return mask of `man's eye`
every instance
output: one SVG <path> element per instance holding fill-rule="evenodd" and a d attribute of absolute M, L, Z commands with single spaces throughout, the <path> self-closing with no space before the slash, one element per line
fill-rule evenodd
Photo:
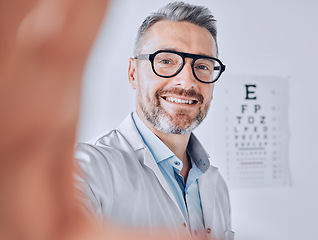
<path fill-rule="evenodd" d="M 196 67 L 200 70 L 209 70 L 209 68 L 207 66 L 203 65 L 199 65 Z"/>
<path fill-rule="evenodd" d="M 167 59 L 163 59 L 159 61 L 161 62 L 159 63 L 166 64 L 171 64 L 171 61 Z"/>

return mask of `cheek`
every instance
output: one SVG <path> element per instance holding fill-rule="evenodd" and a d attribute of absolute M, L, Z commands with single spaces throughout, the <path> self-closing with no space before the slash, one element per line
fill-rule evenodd
<path fill-rule="evenodd" d="M 137 91 L 144 91 L 149 90 L 147 89 L 152 86 L 150 84 L 152 81 L 153 75 L 151 71 L 151 67 L 149 64 L 145 63 L 139 63 L 137 69 L 137 74 L 136 72 L 137 80 L 136 78 L 137 86 Z"/>
<path fill-rule="evenodd" d="M 158 90 L 166 87 L 168 81 L 165 81 L 165 79 L 163 79 L 153 74 L 151 70 L 150 69 L 151 72 L 148 71 L 142 72 L 138 75 L 137 84 L 137 93 L 142 96 L 148 96 L 151 98 L 153 98 Z"/>
<path fill-rule="evenodd" d="M 213 96 L 214 89 L 214 85 L 215 84 L 211 85 L 209 92 L 210 99 L 212 100 Z"/>
<path fill-rule="evenodd" d="M 143 104 L 147 105 L 148 103 L 153 101 L 155 97 L 155 94 L 156 90 L 154 85 L 151 80 L 143 78 L 139 78 L 138 81 L 136 92 L 138 100 L 144 102 L 141 104 Z"/>
<path fill-rule="evenodd" d="M 213 96 L 214 84 L 210 85 L 203 85 L 200 92 L 203 96 L 205 100 L 205 102 L 208 102 L 212 100 Z"/>

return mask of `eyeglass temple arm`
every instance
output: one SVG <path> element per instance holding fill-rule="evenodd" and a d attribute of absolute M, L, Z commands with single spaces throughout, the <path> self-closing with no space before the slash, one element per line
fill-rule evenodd
<path fill-rule="evenodd" d="M 220 70 L 224 71 L 225 70 L 225 66 L 224 65 L 222 66 L 217 66 L 212 69 L 214 70 Z"/>
<path fill-rule="evenodd" d="M 149 58 L 150 54 L 141 54 L 136 56 L 135 55 L 135 59 L 142 60 L 149 60 Z"/>

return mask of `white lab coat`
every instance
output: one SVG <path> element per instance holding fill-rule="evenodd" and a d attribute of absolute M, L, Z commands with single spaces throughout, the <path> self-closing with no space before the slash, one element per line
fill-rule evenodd
<path fill-rule="evenodd" d="M 185 229 L 186 221 L 165 179 L 157 165 L 150 151 L 144 143 L 130 115 L 129 115 L 119 127 L 100 138 L 94 145 L 88 144 L 78 144 L 75 156 L 79 161 L 84 177 L 77 177 L 78 183 L 87 204 L 101 220 L 106 218 L 118 223 L 141 227 L 147 227 L 150 231 L 159 227 L 165 227 L 176 233 Z M 210 166 L 206 173 L 198 179 L 207 239 L 221 239 L 229 240 L 234 239 L 234 234 L 231 230 L 230 205 L 227 187 L 217 168 Z M 202 147 L 196 139 L 198 147 Z"/>

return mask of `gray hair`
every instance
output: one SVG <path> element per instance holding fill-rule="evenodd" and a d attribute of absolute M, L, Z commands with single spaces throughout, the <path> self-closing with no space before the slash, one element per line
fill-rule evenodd
<path fill-rule="evenodd" d="M 144 36 L 148 29 L 156 23 L 163 20 L 166 20 L 178 22 L 184 21 L 192 23 L 196 25 L 207 29 L 211 34 L 214 39 L 217 47 L 217 41 L 216 37 L 217 33 L 216 25 L 216 21 L 210 10 L 207 8 L 202 6 L 192 5 L 187 3 L 181 2 L 172 2 L 159 9 L 158 11 L 151 14 L 146 18 L 140 27 L 138 31 L 135 43 L 134 51 L 134 55 L 139 55 Z"/>

